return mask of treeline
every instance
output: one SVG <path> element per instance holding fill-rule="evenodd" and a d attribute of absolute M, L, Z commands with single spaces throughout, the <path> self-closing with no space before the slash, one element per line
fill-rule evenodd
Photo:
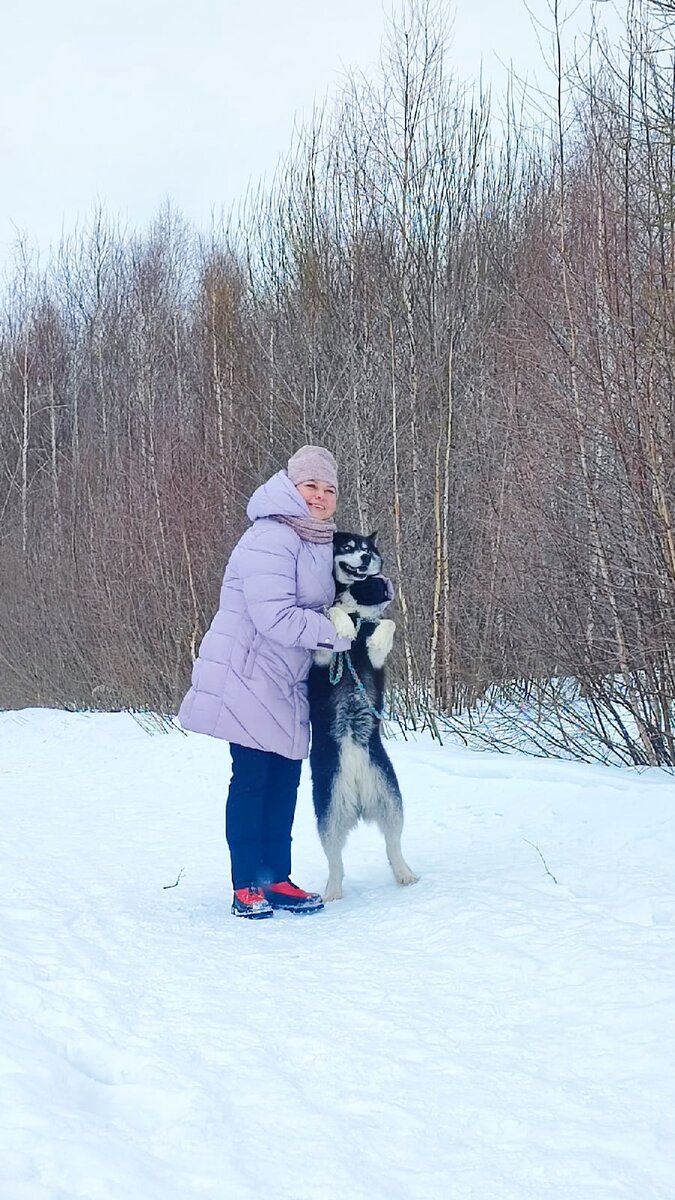
<path fill-rule="evenodd" d="M 596 743 L 617 746 L 627 762 L 675 765 L 675 76 L 669 14 L 631 16 L 622 50 L 610 55 L 598 37 L 581 65 L 557 63 L 558 91 L 550 109 L 533 113 L 514 88 L 498 107 L 452 80 L 440 28 L 427 9 L 412 9 L 390 37 L 379 82 L 353 79 L 338 102 L 306 131 L 270 192 L 247 202 L 239 218 L 205 240 L 167 209 L 143 237 L 124 235 L 102 213 L 86 233 L 65 241 L 44 271 L 24 252 L 3 297 L 0 325 L 0 707 L 34 704 L 174 711 L 188 680 L 192 657 L 214 610 L 224 561 L 245 525 L 245 498 L 304 441 L 325 442 L 341 461 L 341 525 L 378 530 L 398 592 L 399 637 L 392 692 L 400 721 L 435 724 L 492 697 L 525 699 L 574 711 L 580 697 Z"/>

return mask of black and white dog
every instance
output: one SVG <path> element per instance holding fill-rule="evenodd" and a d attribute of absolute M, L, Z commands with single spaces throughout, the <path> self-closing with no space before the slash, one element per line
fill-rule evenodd
<path fill-rule="evenodd" d="M 353 674 L 344 655 L 333 664 L 330 650 L 316 650 L 309 678 L 310 713 L 312 732 L 310 759 L 314 802 L 319 834 L 330 868 L 324 899 L 328 901 L 342 898 L 343 865 L 342 852 L 349 833 L 360 819 L 376 822 L 384 835 L 388 859 L 397 882 L 405 886 L 418 880 L 404 860 L 401 849 L 403 818 L 402 797 L 394 770 L 382 743 L 380 730 L 384 693 L 384 664 L 392 647 L 396 623 L 381 616 L 392 595 L 390 583 L 382 574 L 382 559 L 376 547 L 376 533 L 365 536 L 351 533 L 334 534 L 334 573 L 336 581 L 336 601 L 329 614 L 338 632 L 358 630 L 349 653 Z"/>

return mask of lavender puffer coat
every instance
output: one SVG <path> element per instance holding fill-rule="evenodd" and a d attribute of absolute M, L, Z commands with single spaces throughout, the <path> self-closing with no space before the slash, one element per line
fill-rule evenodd
<path fill-rule="evenodd" d="M 178 715 L 182 728 L 295 759 L 307 758 L 309 743 L 309 715 L 307 684 L 312 650 L 322 646 L 344 651 L 351 643 L 338 637 L 330 620 L 321 611 L 333 603 L 334 593 L 332 545 L 304 542 L 292 528 L 269 518 L 276 514 L 309 518 L 307 504 L 283 470 L 254 492 L 246 512 L 253 523 L 235 547 L 226 568 L 217 613 L 203 639 L 192 671 L 192 685 L 181 705 Z"/>

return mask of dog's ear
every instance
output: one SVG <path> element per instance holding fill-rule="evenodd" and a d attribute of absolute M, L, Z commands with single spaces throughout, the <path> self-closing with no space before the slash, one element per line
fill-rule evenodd
<path fill-rule="evenodd" d="M 368 535 L 367 540 L 375 545 L 377 537 L 379 531 L 377 529 Z"/>

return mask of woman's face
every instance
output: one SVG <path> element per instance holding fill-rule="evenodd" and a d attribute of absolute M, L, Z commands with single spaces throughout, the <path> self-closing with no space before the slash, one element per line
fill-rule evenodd
<path fill-rule="evenodd" d="M 313 518 L 320 520 L 327 520 L 333 517 L 336 510 L 337 498 L 336 489 L 332 484 L 318 480 L 310 480 L 295 486 L 306 502 Z"/>

